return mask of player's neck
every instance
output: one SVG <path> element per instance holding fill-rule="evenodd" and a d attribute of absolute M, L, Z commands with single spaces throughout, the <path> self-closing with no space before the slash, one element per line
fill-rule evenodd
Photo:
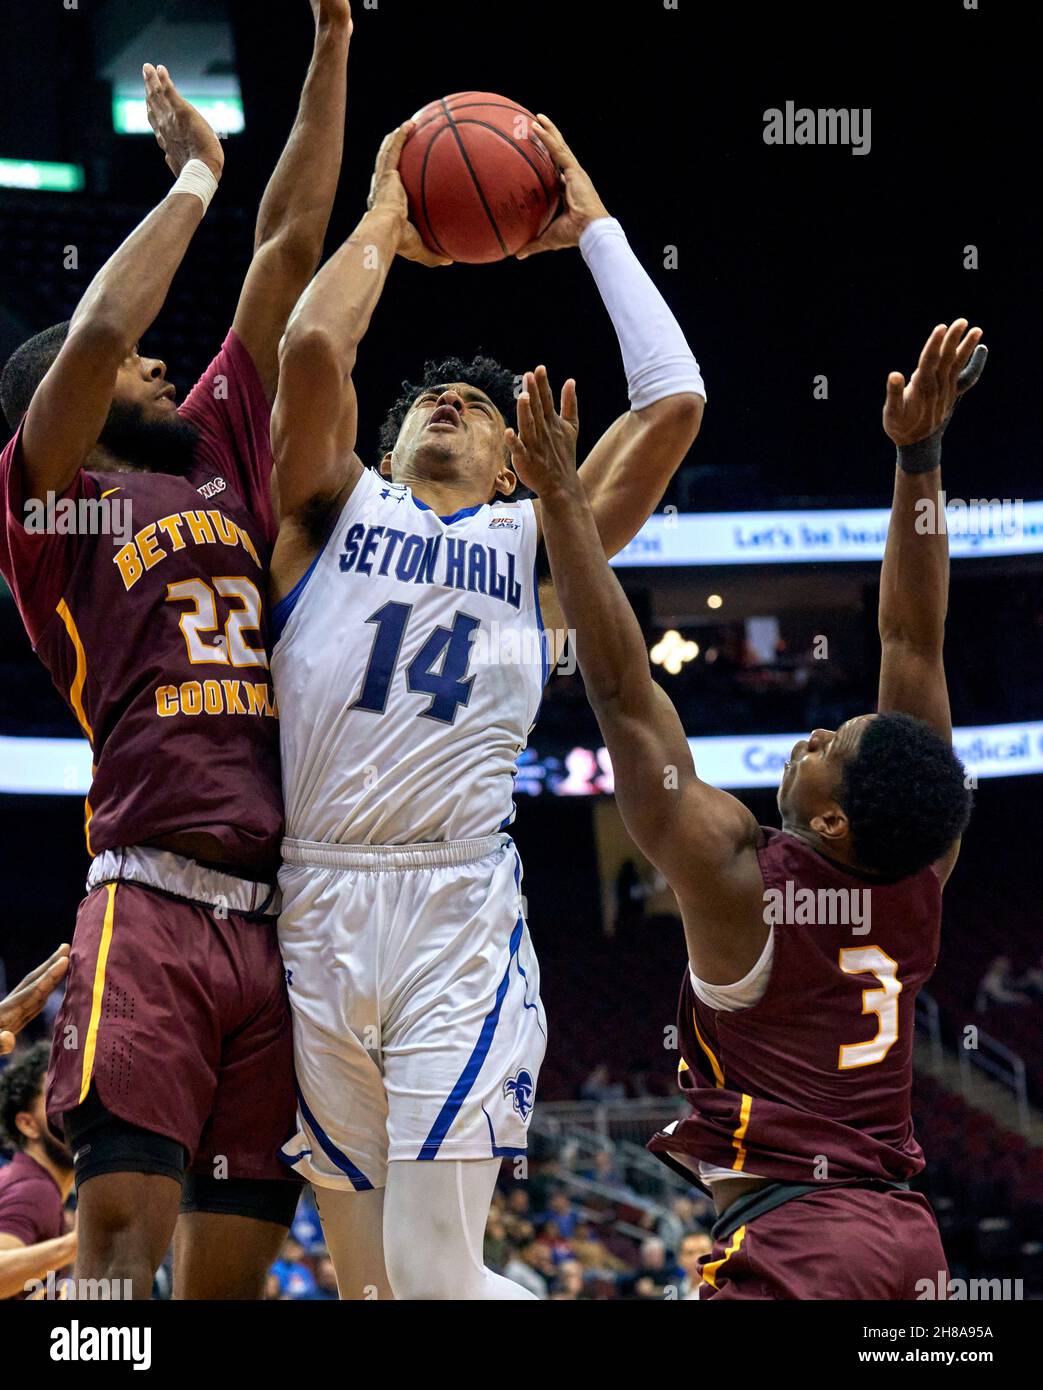
<path fill-rule="evenodd" d="M 120 457 L 115 454 L 102 444 L 96 444 L 89 455 L 84 466 L 91 471 L 99 473 L 109 473 L 124 472 L 143 473 L 150 470 Z"/>
<path fill-rule="evenodd" d="M 489 500 L 484 492 L 476 490 L 474 483 L 466 481 L 455 482 L 405 477 L 397 480 L 408 486 L 415 498 L 440 516 L 452 515 L 461 510 L 481 505 Z"/>
<path fill-rule="evenodd" d="M 74 1170 L 70 1167 L 59 1166 L 48 1157 L 42 1145 L 32 1144 L 24 1150 L 25 1154 L 42 1167 L 52 1178 L 60 1192 L 63 1202 L 67 1199 L 72 1189 L 74 1181 Z"/>

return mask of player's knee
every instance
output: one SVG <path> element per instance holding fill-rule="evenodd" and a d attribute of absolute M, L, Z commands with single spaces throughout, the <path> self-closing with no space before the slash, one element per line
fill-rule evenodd
<path fill-rule="evenodd" d="M 395 1235 L 385 1242 L 385 1259 L 388 1281 L 396 1301 L 445 1301 L 469 1297 L 469 1291 L 467 1287 L 469 1270 L 460 1270 L 438 1245 L 426 1240 L 418 1240 L 416 1231 Z"/>

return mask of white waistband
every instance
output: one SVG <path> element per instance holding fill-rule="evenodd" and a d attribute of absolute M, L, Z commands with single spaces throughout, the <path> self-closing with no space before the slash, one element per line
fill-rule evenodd
<path fill-rule="evenodd" d="M 280 906 L 279 890 L 270 884 L 253 882 L 203 866 L 195 861 L 172 852 L 143 846 L 103 850 L 91 863 L 87 881 L 88 892 L 106 882 L 118 881 L 131 882 L 198 903 L 231 912 L 276 916 Z"/>
<path fill-rule="evenodd" d="M 393 870 L 425 869 L 465 864 L 478 861 L 511 843 L 511 836 L 499 833 L 487 837 L 406 845 L 340 844 L 291 839 L 284 839 L 281 845 L 284 863 L 335 869 L 358 869 L 370 872 Z"/>

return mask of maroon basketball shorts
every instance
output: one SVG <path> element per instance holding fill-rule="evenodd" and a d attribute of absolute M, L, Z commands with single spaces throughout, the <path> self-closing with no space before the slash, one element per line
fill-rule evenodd
<path fill-rule="evenodd" d="M 219 1178 L 296 1180 L 277 1158 L 277 1151 L 296 1129 L 291 1022 L 277 940 L 272 888 L 206 869 L 173 853 L 137 847 L 104 852 L 92 863 L 87 895 L 78 911 L 64 1000 L 55 1026 L 46 1096 L 47 1116 L 55 1128 L 92 1094 L 113 1117 L 184 1146 L 189 1173 Z"/>
<path fill-rule="evenodd" d="M 829 1188 L 803 1193 L 737 1226 L 729 1211 L 714 1225 L 714 1247 L 700 1264 L 699 1299 L 816 1300 L 914 1300 L 939 1288 L 939 1275 L 948 1280 L 947 1265 L 934 1215 L 925 1197 L 910 1190 L 867 1185 Z"/>

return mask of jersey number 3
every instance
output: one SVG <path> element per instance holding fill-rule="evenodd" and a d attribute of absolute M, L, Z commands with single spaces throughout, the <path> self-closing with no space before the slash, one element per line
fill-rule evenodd
<path fill-rule="evenodd" d="M 899 1026 L 898 999 L 903 987 L 897 976 L 898 963 L 877 946 L 840 949 L 839 957 L 840 970 L 848 974 L 873 974 L 882 988 L 863 990 L 863 1014 L 876 1014 L 878 1018 L 878 1031 L 873 1039 L 860 1043 L 840 1045 L 837 1069 L 846 1070 L 882 1062 L 898 1037 Z"/>
<path fill-rule="evenodd" d="M 430 696 L 429 704 L 417 715 L 449 724 L 454 722 L 458 709 L 469 701 L 474 677 L 466 675 L 471 657 L 473 636 L 481 620 L 457 611 L 450 627 L 436 626 L 405 670 L 407 688 L 412 692 Z M 377 628 L 360 694 L 351 707 L 376 713 L 384 712 L 413 605 L 390 601 L 374 612 L 366 621 Z"/>

